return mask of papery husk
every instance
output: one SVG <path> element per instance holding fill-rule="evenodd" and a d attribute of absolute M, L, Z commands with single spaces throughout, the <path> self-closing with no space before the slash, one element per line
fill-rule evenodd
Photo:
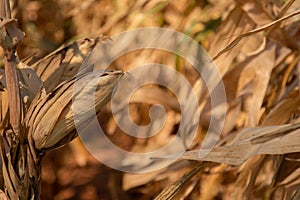
<path fill-rule="evenodd" d="M 43 83 L 40 78 L 36 75 L 35 71 L 29 66 L 22 62 L 19 62 L 17 66 L 19 81 L 21 83 L 20 87 L 21 91 L 21 96 L 23 100 L 24 103 L 28 103 L 29 104 L 39 92 L 43 87 Z M 28 96 L 28 100 L 23 98 L 27 98 Z"/>
<path fill-rule="evenodd" d="M 92 66 L 82 67 L 80 66 L 86 58 L 99 42 L 105 41 L 108 37 L 100 36 L 94 39 L 85 38 L 68 44 L 65 44 L 52 53 L 33 64 L 31 66 L 35 71 L 37 75 L 43 82 L 47 93 L 53 90 L 61 83 L 72 78 L 78 74 L 80 68 L 83 72 L 80 73 L 84 73 L 92 70 Z"/>
<path fill-rule="evenodd" d="M 24 34 L 18 27 L 17 29 L 17 20 L 15 19 L 11 19 L 0 16 L 2 17 L 0 24 L 0 44 L 3 48 L 7 49 L 11 49 L 19 42 L 23 40 Z"/>
<path fill-rule="evenodd" d="M 77 95 L 80 95 L 81 91 L 89 90 L 89 81 L 95 78 L 99 78 L 95 94 L 95 103 L 91 105 L 87 105 L 83 98 L 82 105 L 86 107 L 83 109 L 89 109 L 85 106 L 90 106 L 90 109 L 94 107 L 96 112 L 110 100 L 113 89 L 116 85 L 119 78 L 123 75 L 123 71 L 115 71 L 113 72 L 104 72 L 100 74 L 90 73 L 83 74 L 79 79 L 74 78 L 69 81 L 63 83 L 50 93 L 46 95 L 45 90 L 39 94 L 32 103 L 26 116 L 26 124 L 29 128 L 29 135 L 31 135 L 35 145 L 35 148 L 39 150 L 55 148 L 71 140 L 76 136 L 75 126 L 73 116 L 73 111 L 77 109 L 76 107 L 72 106 L 72 98 Z M 90 116 L 81 117 L 82 123 L 87 123 Z M 78 90 L 74 90 L 74 86 L 77 80 L 81 82 L 77 84 Z M 62 144 L 61 140 L 65 141 Z M 80 98 L 78 105 L 80 105 Z"/>

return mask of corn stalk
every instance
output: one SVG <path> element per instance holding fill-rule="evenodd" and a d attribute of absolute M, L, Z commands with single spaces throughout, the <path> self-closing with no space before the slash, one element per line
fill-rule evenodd
<path fill-rule="evenodd" d="M 0 130 L 0 148 L 2 176 L 0 178 L 0 199 L 24 200 L 40 198 L 41 166 L 41 161 L 45 152 L 50 149 L 56 148 L 67 143 L 77 136 L 77 134 L 72 113 L 77 108 L 72 107 L 72 99 L 73 95 L 79 95 L 80 89 L 74 94 L 73 88 L 76 81 L 81 81 L 81 90 L 89 89 L 88 81 L 97 77 L 98 83 L 95 93 L 95 108 L 98 112 L 102 106 L 108 102 L 111 96 L 113 89 L 119 78 L 123 75 L 123 71 L 106 72 L 95 74 L 91 72 L 92 67 L 86 66 L 80 73 L 80 77 L 75 77 L 82 63 L 89 53 L 96 45 L 100 41 L 106 39 L 103 37 L 99 37 L 94 40 L 88 39 L 81 40 L 68 45 L 64 46 L 31 66 L 29 66 L 19 61 L 16 51 L 17 44 L 23 39 L 24 33 L 17 26 L 17 20 L 11 18 L 11 13 L 9 4 L 9 0 L 1 0 L 0 15 L 1 19 L 0 24 L 0 44 L 4 51 L 4 59 L 3 57 L 4 69 L 0 69 L 1 84 L 0 91 L 0 115 L 1 119 Z M 89 115 L 82 119 L 82 124 L 90 122 Z M 81 105 L 79 100 L 79 106 L 85 106 L 83 101 Z"/>

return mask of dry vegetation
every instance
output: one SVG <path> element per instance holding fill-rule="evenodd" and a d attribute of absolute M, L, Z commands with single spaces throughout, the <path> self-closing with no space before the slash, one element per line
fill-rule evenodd
<path fill-rule="evenodd" d="M 156 199 L 168 199 L 168 195 L 178 199 L 300 199 L 300 125 L 299 121 L 300 107 L 299 83 L 300 69 L 300 1 L 292 0 L 218 0 L 187 0 L 171 1 L 156 0 L 146 1 L 118 0 L 114 1 L 104 0 L 60 0 L 36 1 L 22 0 L 13 8 L 13 15 L 19 20 L 20 28 L 27 34 L 18 48 L 18 54 L 26 66 L 17 65 L 25 74 L 23 78 L 26 83 L 26 75 L 37 76 L 43 81 L 46 94 L 38 93 L 37 83 L 21 89 L 32 100 L 37 92 L 40 96 L 56 94 L 71 87 L 73 77 L 86 56 L 98 43 L 106 40 L 101 34 L 108 36 L 124 31 L 142 27 L 164 27 L 185 33 L 201 44 L 215 60 L 216 65 L 223 77 L 227 99 L 227 112 L 225 124 L 220 140 L 214 149 L 202 160 L 207 162 L 191 171 L 199 163 L 197 153 L 209 124 L 208 98 L 200 77 L 192 67 L 182 59 L 168 53 L 156 50 L 147 50 L 130 53 L 121 57 L 111 65 L 111 69 L 128 71 L 143 63 L 158 62 L 174 68 L 184 75 L 193 86 L 197 94 L 201 94 L 200 103 L 202 111 L 200 124 L 195 141 L 189 151 L 185 153 L 181 159 L 170 166 L 150 173 L 140 174 L 123 173 L 106 167 L 94 159 L 85 149 L 78 138 L 61 148 L 47 152 L 42 161 L 42 199 L 153 199 L 163 191 L 166 191 Z M 142 88 L 133 98 L 130 106 L 132 117 L 136 123 L 143 125 L 149 122 L 148 111 L 152 104 L 162 103 L 166 109 L 167 115 L 166 124 L 157 136 L 146 139 L 137 139 L 128 136 L 119 129 L 113 119 L 109 105 L 103 106 L 98 115 L 100 124 L 114 143 L 126 150 L 140 152 L 159 148 L 172 138 L 178 127 L 181 114 L 175 96 L 169 93 L 165 88 L 153 86 Z M 32 129 L 54 134 L 55 139 L 33 135 L 35 148 L 42 152 L 63 145 L 77 134 L 72 125 L 63 127 L 70 122 L 58 124 L 50 130 L 45 130 L 49 122 L 44 120 L 44 124 L 39 122 Z M 51 112 L 47 109 L 41 114 L 40 121 L 47 114 L 67 119 L 70 114 L 54 107 Z M 7 105 L 7 95 L 5 89 L 1 94 L 2 120 L 6 119 Z M 54 96 L 54 100 L 62 98 L 66 107 L 70 106 L 70 93 L 66 97 Z M 32 116 L 39 115 L 32 107 L 28 112 Z M 27 117 L 26 122 L 34 124 L 34 117 Z M 44 102 L 38 102 L 37 105 L 42 107 Z M 190 171 L 191 177 L 184 176 Z M 68 83 L 56 87 L 64 81 Z M 65 42 L 61 48 L 55 49 Z M 141 97 L 147 94 L 147 99 Z M 178 190 L 171 189 L 178 186 Z M 1 69 L 2 76 L 5 71 Z"/>

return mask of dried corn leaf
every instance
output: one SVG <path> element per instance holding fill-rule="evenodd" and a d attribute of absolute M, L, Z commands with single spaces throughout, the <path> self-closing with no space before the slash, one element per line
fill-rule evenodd
<path fill-rule="evenodd" d="M 200 163 L 189 172 L 182 176 L 182 177 L 172 184 L 164 189 L 155 199 L 156 200 L 174 199 L 178 198 L 178 196 L 182 195 L 183 192 L 182 191 L 188 182 L 196 175 L 197 175 L 204 166 L 204 164 L 202 163 Z"/>
<path fill-rule="evenodd" d="M 262 170 L 264 158 L 264 156 L 256 156 L 252 158 L 251 158 L 243 165 L 239 168 L 240 172 L 239 176 L 237 178 L 236 183 L 237 185 L 235 189 L 229 196 L 230 199 L 237 199 L 250 198 L 250 194 L 251 188 L 253 189 L 256 177 L 257 177 L 260 170 Z"/>
<path fill-rule="evenodd" d="M 247 74 L 249 78 L 251 77 L 253 80 L 253 93 L 251 104 L 248 111 L 249 115 L 249 121 L 248 125 L 253 126 L 257 125 L 260 117 L 259 114 L 267 88 L 270 79 L 271 73 L 272 70 L 275 64 L 275 45 L 271 43 L 267 47 L 262 53 L 257 56 L 256 56 L 250 60 L 250 62 L 246 64 L 246 68 L 250 69 L 254 74 L 252 75 L 254 76 L 249 76 L 249 73 Z"/>
<path fill-rule="evenodd" d="M 280 102 L 271 110 L 262 123 L 264 125 L 271 125 L 282 124 L 287 123 L 293 114 L 297 113 L 300 107 L 300 97 L 298 91 L 295 91 L 289 96 L 285 99 Z"/>
<path fill-rule="evenodd" d="M 300 183 L 299 153 L 297 154 L 293 154 L 285 155 L 283 159 L 284 159 L 279 168 L 278 174 L 277 172 L 276 174 L 274 188 L 271 195 L 275 198 L 286 199 L 293 199 L 292 197 L 297 193 L 297 189 L 296 191 L 295 188 L 299 188 L 300 184 Z"/>
<path fill-rule="evenodd" d="M 66 80 L 69 80 L 77 74 L 80 67 L 84 60 L 97 44 L 99 41 L 103 41 L 107 38 L 100 36 L 95 39 L 89 39 L 87 38 L 79 40 L 70 44 L 64 45 L 60 48 L 32 65 L 32 67 L 36 72 L 43 82 L 45 88 L 47 92 L 50 92 L 61 83 Z M 93 70 L 89 69 L 82 68 L 85 72 Z"/>
<path fill-rule="evenodd" d="M 300 130 L 300 124 L 287 124 L 289 125 L 258 127 L 245 129 L 239 133 L 231 144 L 227 146 L 215 147 L 209 153 L 205 149 L 201 150 L 188 151 L 179 159 L 187 159 L 194 160 L 209 161 L 228 164 L 235 165 L 239 165 L 251 157 L 255 155 L 264 154 L 283 154 L 296 152 L 300 152 L 300 142 L 299 138 Z M 170 155 L 171 156 L 160 157 L 163 158 L 171 158 L 174 156 Z M 203 157 L 201 156 L 203 153 L 208 155 Z"/>
<path fill-rule="evenodd" d="M 42 88 L 43 87 L 43 83 L 40 78 L 36 75 L 35 71 L 29 66 L 24 63 L 20 62 L 17 67 L 18 67 L 19 77 L 19 81 L 21 84 L 21 93 L 24 100 L 25 95 L 26 96 L 28 96 L 30 101 L 32 101 L 34 98 Z"/>
<path fill-rule="evenodd" d="M 29 132 L 32 136 L 37 149 L 43 149 L 52 148 L 68 135 L 70 133 L 76 134 L 76 132 L 72 132 L 75 128 L 73 116 L 73 112 L 82 109 L 86 110 L 94 108 L 98 111 L 110 98 L 112 91 L 118 80 L 123 74 L 123 72 L 118 71 L 114 72 L 107 72 L 96 75 L 93 73 L 83 74 L 78 80 L 74 78 L 62 84 L 52 92 L 45 96 L 41 95 L 37 96 L 33 102 L 26 116 L 26 123 L 29 128 Z M 72 107 L 72 99 L 73 95 L 80 95 L 81 91 L 89 90 L 93 89 L 88 84 L 89 81 L 94 79 L 99 77 L 98 87 L 95 93 L 95 105 L 91 105 L 84 102 L 84 97 L 82 97 L 83 104 L 76 107 Z M 73 88 L 76 81 L 81 82 L 76 84 L 81 88 L 74 93 Z M 81 123 L 86 123 L 86 120 L 91 116 L 86 116 Z M 73 139 L 74 136 L 70 135 L 68 138 Z M 94 94 L 93 92 L 88 94 Z"/>
<path fill-rule="evenodd" d="M 8 109 L 8 97 L 7 90 L 0 92 L 1 97 L 0 102 L 1 100 L 1 105 L 0 109 L 1 113 L 1 125 L 3 129 L 6 128 L 5 123 L 8 123 L 8 116 L 9 118 Z"/>
<path fill-rule="evenodd" d="M 300 168 L 297 169 L 286 177 L 284 180 L 280 181 L 278 185 L 274 188 L 277 189 L 281 187 L 286 187 L 290 185 L 291 187 L 291 184 L 300 184 Z"/>
<path fill-rule="evenodd" d="M 232 199 L 253 198 L 253 192 L 255 189 L 255 183 L 257 186 L 257 181 L 254 181 L 262 176 L 260 172 L 264 175 L 266 174 L 262 169 L 265 165 L 264 161 L 265 156 L 258 156 L 248 160 L 244 165 L 240 167 L 240 173 L 236 181 L 236 185 L 234 191 L 230 193 L 227 198 Z M 275 107 L 269 114 L 262 123 L 264 125 L 273 125 L 282 124 L 286 123 L 295 112 L 297 112 L 299 105 L 298 99 L 299 97 L 298 91 L 294 91 L 292 94 L 277 105 Z M 206 187 L 206 183 L 205 185 L 202 187 Z"/>
<path fill-rule="evenodd" d="M 13 199 L 19 199 L 19 194 L 17 193 L 23 191 L 18 189 L 23 186 L 20 182 L 20 181 L 16 175 L 14 170 L 10 171 L 11 169 L 12 168 L 8 167 L 12 165 L 10 161 L 11 160 L 7 158 L 4 145 L 3 137 L 1 135 L 0 140 L 1 150 L 0 156 L 1 154 L 2 175 L 3 174 L 5 186 L 9 196 Z M 13 174 L 10 174 L 11 173 Z"/>
<path fill-rule="evenodd" d="M 233 104 L 239 105 L 235 102 L 239 100 L 236 98 L 244 97 L 248 96 L 248 103 L 246 108 L 248 112 L 248 119 L 249 117 L 248 125 L 253 126 L 257 124 L 260 117 L 259 112 L 261 108 L 262 104 L 264 98 L 271 74 L 271 72 L 275 64 L 275 45 L 272 43 L 268 43 L 266 49 L 260 54 L 247 58 L 244 62 L 240 63 L 226 74 L 224 78 L 224 83 L 226 90 L 226 94 L 227 100 Z"/>
<path fill-rule="evenodd" d="M 24 34 L 17 26 L 17 20 L 15 19 L 10 19 L 6 18 L 3 16 L 1 16 L 0 27 L 0 45 L 5 49 L 11 49 L 19 42 L 23 40 Z"/>
<path fill-rule="evenodd" d="M 23 104 L 24 102 L 26 107 L 28 106 L 30 102 L 40 90 L 42 88 L 42 84 L 41 80 L 37 77 L 34 71 L 28 66 L 21 62 L 20 62 L 17 67 L 17 71 L 19 80 L 19 85 L 21 93 L 21 98 L 23 98 Z M 0 109 L 1 115 L 2 128 L 5 128 L 7 124 L 5 125 L 8 121 L 9 102 L 8 97 L 8 92 L 6 88 L 7 84 L 6 82 L 5 71 L 1 69 L 1 76 L 0 81 L 3 88 L 0 95 L 1 97 L 1 105 Z"/>
<path fill-rule="evenodd" d="M 211 172 L 210 176 L 206 177 L 203 178 L 203 182 L 205 182 L 206 183 L 202 185 L 200 194 L 201 194 L 199 199 L 202 200 L 214 199 L 216 198 L 218 193 L 219 193 L 219 190 L 217 189 L 213 191 L 211 191 L 211 188 L 220 188 L 221 186 L 221 182 L 222 182 L 224 178 L 222 173 L 228 166 L 224 164 L 217 166 L 211 170 Z"/>
<path fill-rule="evenodd" d="M 234 48 L 242 39 L 249 36 L 253 34 L 259 33 L 259 32 L 268 30 L 278 24 L 288 19 L 300 14 L 300 10 L 297 10 L 285 16 L 270 23 L 264 25 L 260 27 L 247 32 L 242 34 L 235 38 L 232 42 L 223 49 L 216 54 L 213 58 L 214 60 L 220 57 L 220 56 Z"/>
<path fill-rule="evenodd" d="M 234 42 L 233 37 L 237 35 L 239 35 L 252 29 L 253 25 L 246 15 L 240 7 L 235 7 L 230 13 L 220 26 L 219 29 L 218 33 L 212 43 L 208 52 L 211 56 L 216 55 L 222 56 L 220 58 L 215 61 L 216 65 L 218 68 L 221 74 L 224 74 L 228 69 L 232 63 L 235 57 L 239 54 L 240 48 L 242 48 L 244 44 L 245 43 L 239 43 L 241 44 L 234 43 L 238 45 L 238 48 L 232 49 L 232 51 L 228 52 L 227 51 L 225 55 L 218 54 L 219 51 L 225 46 L 227 46 Z M 216 56 L 215 59 L 217 58 Z"/>
<path fill-rule="evenodd" d="M 250 0 L 251 1 L 243 0 L 235 0 L 238 4 L 244 11 L 247 15 L 256 25 L 261 26 L 263 25 L 271 22 L 273 17 L 267 12 L 266 11 L 262 6 L 263 3 L 262 2 Z"/>

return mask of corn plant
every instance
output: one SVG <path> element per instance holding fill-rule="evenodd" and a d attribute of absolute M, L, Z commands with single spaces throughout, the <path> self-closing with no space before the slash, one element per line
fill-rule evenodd
<path fill-rule="evenodd" d="M 77 108 L 72 108 L 72 96 L 77 94 L 73 94 L 73 86 L 77 80 L 89 80 L 93 75 L 88 65 L 80 74 L 80 77 L 75 77 L 81 64 L 88 54 L 95 46 L 99 42 L 106 38 L 100 37 L 93 40 L 85 39 L 66 45 L 30 66 L 19 60 L 16 50 L 18 44 L 22 41 L 24 34 L 17 26 L 17 20 L 12 18 L 10 9 L 9 0 L 1 0 L 1 8 L 0 15 L 1 19 L 0 30 L 1 47 L 3 48 L 4 54 L 3 63 L 4 67 L 1 71 L 2 81 L 0 98 L 1 100 L 1 135 L 0 140 L 2 169 L 1 186 L 1 199 L 25 200 L 30 199 L 39 199 L 40 193 L 41 171 L 41 161 L 46 151 L 58 147 L 67 143 L 77 136 L 72 114 L 72 110 Z M 98 84 L 97 91 L 95 92 L 96 112 L 109 100 L 113 89 L 119 78 L 123 75 L 123 71 L 115 71 L 113 72 L 106 72 L 96 75 L 100 78 Z M 88 123 L 88 115 L 87 119 L 83 119 L 84 123 Z M 82 89 L 89 86 L 82 84 Z"/>

